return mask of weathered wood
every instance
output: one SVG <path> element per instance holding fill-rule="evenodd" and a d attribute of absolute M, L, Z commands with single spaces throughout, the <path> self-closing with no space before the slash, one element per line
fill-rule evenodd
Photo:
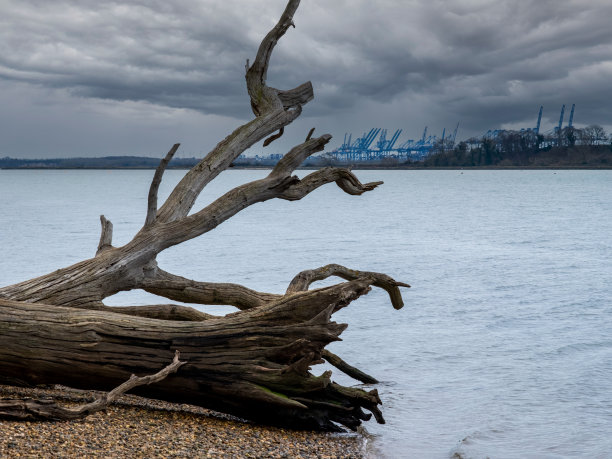
<path fill-rule="evenodd" d="M 313 128 L 315 127 L 311 128 L 307 135 L 307 136 L 305 140 L 306 142 L 311 139 L 313 134 L 314 134 L 315 128 Z"/>
<path fill-rule="evenodd" d="M 168 361 L 175 349 L 180 351 L 185 364 L 179 372 L 154 385 L 139 388 L 134 393 L 170 401 L 197 404 L 247 418 L 278 425 L 337 431 L 337 423 L 354 429 L 365 416 L 361 408 L 369 410 L 382 420 L 375 392 L 353 391 L 346 393 L 337 385 L 331 384 L 329 372 L 317 377 L 309 372 L 309 366 L 321 361 L 321 353 L 327 344 L 338 339 L 346 325 L 331 322 L 331 315 L 370 290 L 370 280 L 362 279 L 321 289 L 289 295 L 267 305 L 200 322 L 166 321 L 54 306 L 0 300 L 0 354 L 3 369 L 0 378 L 3 383 L 60 384 L 78 388 L 109 390 L 134 372 L 149 373 Z"/>
<path fill-rule="evenodd" d="M 317 269 L 304 271 L 295 276 L 287 289 L 287 293 L 292 293 L 307 290 L 312 283 L 333 276 L 337 276 L 347 280 L 353 280 L 361 278 L 369 278 L 373 280 L 372 285 L 382 288 L 387 291 L 390 297 L 392 304 L 395 309 L 401 309 L 404 305 L 399 287 L 411 288 L 409 284 L 396 281 L 389 276 L 381 273 L 353 270 L 337 264 L 330 264 Z"/>
<path fill-rule="evenodd" d="M 159 186 L 160 186 L 163 174 L 165 171 L 168 164 L 178 149 L 181 144 L 178 143 L 173 145 L 173 146 L 162 160 L 157 168 L 149 190 L 148 201 L 148 209 L 145 221 L 145 226 L 152 224 L 155 220 L 157 215 L 158 195 Z"/>
<path fill-rule="evenodd" d="M 158 209 L 158 191 L 164 171 L 179 145 L 175 144 L 158 166 L 150 186 L 145 224 L 130 242 L 121 247 L 112 247 L 112 224 L 102 215 L 102 232 L 95 257 L 30 280 L 0 288 L 0 380 L 17 384 L 59 384 L 88 389 L 110 390 L 133 373 L 151 373 L 168 361 L 176 348 L 189 362 L 177 373 L 154 385 L 138 388 L 141 395 L 196 404 L 259 421 L 293 427 L 338 430 L 338 424 L 353 429 L 370 416 L 362 410 L 369 410 L 379 422 L 383 422 L 377 393 L 339 386 L 330 380 L 330 371 L 315 377 L 308 368 L 325 358 L 346 374 L 358 376 L 360 372 L 323 348 L 338 338 L 346 326 L 329 320 L 333 313 L 376 286 L 387 290 L 396 310 L 404 305 L 398 288 L 409 286 L 383 274 L 352 270 L 335 264 L 302 272 L 293 281 L 284 295 L 259 292 L 235 283 L 212 283 L 182 278 L 158 267 L 156 256 L 168 248 L 204 234 L 251 205 L 272 199 L 299 200 L 320 186 L 334 182 L 348 194 L 359 195 L 374 189 L 383 182 L 361 183 L 349 169 L 324 168 L 301 179 L 291 174 L 311 155 L 322 150 L 332 137 L 327 134 L 314 138 L 312 129 L 304 142 L 292 148 L 264 178 L 234 188 L 202 209 L 191 211 L 201 191 L 249 147 L 275 133 L 279 134 L 301 114 L 302 106 L 314 98 L 310 81 L 289 90 L 279 90 L 265 85 L 271 54 L 277 43 L 293 23 L 299 0 L 289 0 L 280 20 L 263 39 L 253 64 L 246 68 L 246 84 L 255 118 L 234 130 L 185 175 Z M 202 304 L 233 305 L 241 311 L 217 318 L 184 305 L 164 304 L 135 307 L 107 307 L 102 301 L 113 294 L 138 288 L 174 301 Z M 334 275 L 349 281 L 330 287 L 308 291 L 312 282 Z"/>
<path fill-rule="evenodd" d="M 357 380 L 366 384 L 374 384 L 378 383 L 378 380 L 355 367 L 350 365 L 338 356 L 325 348 L 322 352 L 322 358 L 330 364 L 349 376 Z"/>
<path fill-rule="evenodd" d="M 74 408 L 62 407 L 52 400 L 38 400 L 28 399 L 24 400 L 14 399 L 0 399 L 0 418 L 15 420 L 49 420 L 56 421 L 80 419 L 97 412 L 104 410 L 121 395 L 136 387 L 156 383 L 166 378 L 169 374 L 174 373 L 185 363 L 179 360 L 180 353 L 176 350 L 173 362 L 155 374 L 141 377 L 133 375 L 124 383 L 107 393 L 103 394 L 93 401 Z"/>
<path fill-rule="evenodd" d="M 97 256 L 101 252 L 109 248 L 112 248 L 112 244 L 113 226 L 110 220 L 106 219 L 104 215 L 100 215 L 101 229 L 101 234 L 99 243 L 96 254 Z"/>

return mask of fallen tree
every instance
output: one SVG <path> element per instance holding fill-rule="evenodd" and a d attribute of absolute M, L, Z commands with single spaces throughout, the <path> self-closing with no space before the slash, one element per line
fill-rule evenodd
<path fill-rule="evenodd" d="M 147 213 L 143 228 L 123 247 L 112 246 L 112 223 L 101 215 L 102 232 L 95 257 L 31 280 L 0 288 L 0 381 L 12 384 L 61 384 L 78 388 L 109 390 L 128 379 L 132 373 L 154 374 L 179 350 L 185 365 L 177 372 L 152 385 L 140 386 L 135 393 L 166 400 L 196 404 L 262 422 L 299 428 L 338 430 L 341 424 L 353 430 L 373 413 L 378 422 L 384 422 L 377 392 L 345 387 L 330 381 L 331 371 L 314 377 L 309 366 L 325 361 L 366 383 L 375 381 L 324 348 L 338 338 L 347 325 L 331 322 L 331 315 L 374 287 L 386 289 L 396 310 L 403 306 L 399 288 L 405 285 L 384 274 L 353 270 L 335 264 L 297 274 L 284 294 L 258 292 L 238 284 L 204 282 L 184 278 L 160 269 L 155 257 L 165 249 L 205 234 L 250 205 L 271 199 L 298 200 L 322 185 L 334 182 L 345 192 L 356 196 L 373 189 L 383 182 L 362 184 L 349 169 L 323 168 L 300 179 L 291 174 L 309 156 L 323 149 L 332 136 L 312 137 L 312 129 L 304 142 L 291 149 L 265 178 L 238 186 L 202 209 L 191 212 L 199 193 L 245 150 L 263 139 L 266 145 L 282 135 L 285 127 L 300 115 L 302 107 L 314 97 L 310 81 L 287 91 L 266 86 L 266 75 L 272 50 L 292 24 L 300 0 L 290 0 L 277 25 L 264 37 L 252 66 L 247 61 L 246 82 L 255 118 L 232 132 L 183 177 L 159 209 L 157 192 L 166 166 L 180 145 L 174 145 L 157 168 L 149 190 Z M 184 305 L 168 304 L 128 307 L 107 307 L 102 301 L 113 294 L 138 288 L 176 302 L 235 306 L 241 311 L 217 318 Z M 335 275 L 348 281 L 329 287 L 310 290 L 311 283 Z"/>

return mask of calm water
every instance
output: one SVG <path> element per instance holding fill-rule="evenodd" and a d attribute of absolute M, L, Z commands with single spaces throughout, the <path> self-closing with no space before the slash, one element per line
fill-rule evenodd
<path fill-rule="evenodd" d="M 612 454 L 612 171 L 357 171 L 361 180 L 385 180 L 385 186 L 358 198 L 346 195 L 333 185 L 318 190 L 300 202 L 273 201 L 253 206 L 206 235 L 163 253 L 158 259 L 163 268 L 195 279 L 238 282 L 263 291 L 282 292 L 296 272 L 333 262 L 359 269 L 385 272 L 414 286 L 405 292 L 406 307 L 399 312 L 392 309 L 384 292 L 374 291 L 335 316 L 337 321 L 351 324 L 331 350 L 383 381 L 379 386 L 387 425 L 366 424 L 372 437 L 367 449 L 373 457 L 448 458 L 456 453 L 462 458 L 549 458 L 562 457 L 607 458 Z M 104 213 L 115 225 L 115 245 L 127 242 L 144 220 L 148 185 L 154 171 L 0 171 L 0 285 L 8 284 L 41 274 L 94 255 L 99 236 L 99 214 Z M 229 171 L 204 190 L 199 207 L 230 187 L 265 175 L 262 171 Z M 108 304 L 140 304 L 152 301 L 149 294 L 130 292 L 108 299 Z M 168 171 L 161 188 L 164 194 L 180 179 L 182 171 Z M 208 311 L 225 312 L 233 308 L 213 307 Z M 339 375 L 339 382 L 352 383 Z"/>

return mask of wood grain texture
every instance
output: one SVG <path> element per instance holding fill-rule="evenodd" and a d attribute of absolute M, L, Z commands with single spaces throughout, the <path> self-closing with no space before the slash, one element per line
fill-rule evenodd
<path fill-rule="evenodd" d="M 168 362 L 177 349 L 186 364 L 175 374 L 154 385 L 137 388 L 135 394 L 171 401 L 195 404 L 271 424 L 321 430 L 338 430 L 338 424 L 353 429 L 368 416 L 362 409 L 370 410 L 382 422 L 376 391 L 346 390 L 331 382 L 330 371 L 316 377 L 308 370 L 311 364 L 321 362 L 323 347 L 339 338 L 346 325 L 331 321 L 332 314 L 370 290 L 369 280 L 358 280 L 325 288 L 287 296 L 263 306 L 200 322 L 165 321 L 104 312 L 0 300 L 0 359 L 2 363 L 1 382 L 13 384 L 60 384 L 83 389 L 109 390 L 129 378 L 132 373 L 152 373 Z"/>

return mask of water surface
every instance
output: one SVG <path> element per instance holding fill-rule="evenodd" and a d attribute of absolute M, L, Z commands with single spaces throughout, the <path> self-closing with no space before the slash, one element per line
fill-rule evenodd
<path fill-rule="evenodd" d="M 406 308 L 395 312 L 383 291 L 377 289 L 334 316 L 336 321 L 349 323 L 342 340 L 329 348 L 377 378 L 387 425 L 365 424 L 372 437 L 367 450 L 375 457 L 450 458 L 454 453 L 466 458 L 514 458 L 609 457 L 612 446 L 612 286 L 612 171 L 546 171 L 357 171 L 361 181 L 385 180 L 383 187 L 359 197 L 348 196 L 330 184 L 298 202 L 272 201 L 252 206 L 208 234 L 160 254 L 159 263 L 164 269 L 199 280 L 237 282 L 262 291 L 282 292 L 296 272 L 334 262 L 358 269 L 385 272 L 414 286 L 404 292 Z M 99 237 L 99 214 L 104 214 L 114 223 L 115 245 L 127 242 L 145 220 L 147 188 L 154 171 L 0 171 L 0 284 L 4 285 L 36 276 L 94 255 Z M 266 171 L 231 170 L 223 174 L 206 189 L 196 207 L 200 207 L 233 186 L 262 177 Z M 108 299 L 108 304 L 141 304 L 159 300 L 142 292 L 128 292 Z M 184 172 L 167 171 L 160 193 L 164 197 Z M 217 306 L 205 309 L 214 313 L 230 312 L 234 308 Z M 356 384 L 348 378 L 336 375 L 338 382 Z"/>

